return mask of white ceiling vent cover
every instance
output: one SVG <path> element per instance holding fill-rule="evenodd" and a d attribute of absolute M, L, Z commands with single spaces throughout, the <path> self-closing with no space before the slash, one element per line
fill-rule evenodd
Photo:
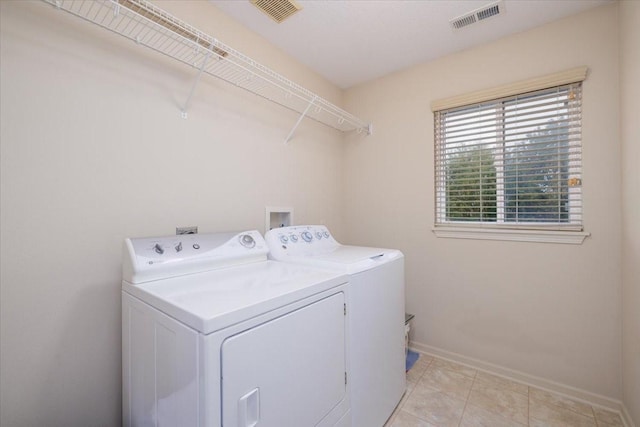
<path fill-rule="evenodd" d="M 280 23 L 303 8 L 293 0 L 250 0 L 257 8 L 278 23 Z"/>
<path fill-rule="evenodd" d="M 504 2 L 501 0 L 500 1 L 492 3 L 483 7 L 453 19 L 449 21 L 453 29 L 460 29 L 492 17 L 505 13 L 505 9 Z"/>

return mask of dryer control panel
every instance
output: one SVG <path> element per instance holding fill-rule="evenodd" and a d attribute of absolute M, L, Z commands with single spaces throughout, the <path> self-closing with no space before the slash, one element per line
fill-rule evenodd
<path fill-rule="evenodd" d="M 214 233 L 192 234 L 158 237 L 125 239 L 123 254 L 123 279 L 130 283 L 141 283 L 165 278 L 211 270 L 246 263 L 266 260 L 268 249 L 265 241 L 259 232 L 254 230 L 237 233 Z"/>
<path fill-rule="evenodd" d="M 331 252 L 342 246 L 333 237 L 325 225 L 306 225 L 304 226 L 297 226 L 283 227 L 270 230 L 265 234 L 265 239 L 275 259 L 279 259 L 277 254 L 284 253 L 290 256 L 313 256 Z"/>

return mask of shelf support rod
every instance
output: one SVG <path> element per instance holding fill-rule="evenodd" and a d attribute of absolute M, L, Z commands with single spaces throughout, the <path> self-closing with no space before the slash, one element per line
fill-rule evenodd
<path fill-rule="evenodd" d="M 365 130 L 368 136 L 372 135 L 373 131 L 373 125 L 374 124 L 370 123 L 366 126 Z"/>
<path fill-rule="evenodd" d="M 200 67 L 197 75 L 194 81 L 187 99 L 181 111 L 182 118 L 187 119 L 187 111 L 191 100 L 195 91 L 195 89 L 200 80 L 203 73 L 204 68 L 206 65 L 212 54 L 212 50 L 209 50 Z"/>
<path fill-rule="evenodd" d="M 291 139 L 293 135 L 293 134 L 301 122 L 302 120 L 306 115 L 317 99 L 317 97 L 313 97 L 312 99 L 306 108 L 300 116 L 291 130 L 287 136 L 285 140 L 285 144 L 287 144 Z"/>

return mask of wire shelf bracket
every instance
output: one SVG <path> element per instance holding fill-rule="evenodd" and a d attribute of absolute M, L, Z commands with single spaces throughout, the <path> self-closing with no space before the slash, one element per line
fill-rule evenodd
<path fill-rule="evenodd" d="M 285 139 L 285 144 L 289 142 L 291 139 L 295 131 L 298 127 L 300 123 L 307 114 L 309 110 L 313 105 L 315 98 L 308 104 L 308 105 L 302 113 L 294 125 L 294 126 Z"/>
<path fill-rule="evenodd" d="M 181 116 L 186 117 L 195 89 L 204 73 L 220 79 L 300 114 L 298 120 L 285 140 L 289 142 L 304 117 L 309 118 L 335 129 L 345 132 L 354 131 L 369 135 L 373 132 L 371 124 L 342 109 L 209 35 L 200 31 L 145 0 L 42 0 L 42 1 L 91 23 L 131 40 L 140 45 L 155 51 L 198 70 L 197 74 L 187 99 L 181 109 Z"/>
<path fill-rule="evenodd" d="M 199 82 L 204 70 L 204 68 L 211 56 L 212 52 L 210 50 L 206 56 L 203 60 L 201 65 L 192 85 L 190 92 L 187 99 L 184 104 L 181 110 L 181 117 L 185 119 L 188 117 L 187 112 L 189 105 L 194 93 L 195 89 Z"/>

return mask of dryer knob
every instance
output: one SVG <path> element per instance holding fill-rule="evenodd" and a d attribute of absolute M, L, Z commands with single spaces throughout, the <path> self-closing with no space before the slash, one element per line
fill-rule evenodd
<path fill-rule="evenodd" d="M 304 241 L 305 240 L 307 242 L 311 242 L 312 238 L 313 240 L 313 236 L 310 231 L 306 231 L 301 234 L 301 235 Z"/>
<path fill-rule="evenodd" d="M 252 248 L 256 245 L 254 238 L 247 234 L 245 234 L 240 236 L 240 241 L 241 245 L 247 248 Z"/>
<path fill-rule="evenodd" d="M 164 249 L 162 247 L 158 242 L 154 247 L 155 252 L 159 254 L 163 254 L 164 253 Z"/>

